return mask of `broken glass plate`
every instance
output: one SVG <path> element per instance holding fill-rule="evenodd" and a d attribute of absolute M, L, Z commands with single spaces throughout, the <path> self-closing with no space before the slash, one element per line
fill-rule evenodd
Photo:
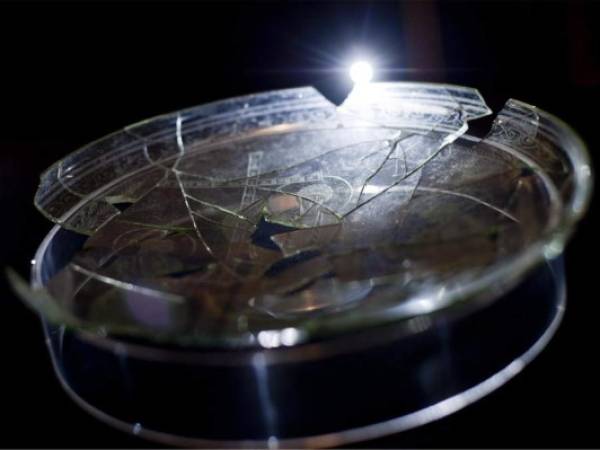
<path fill-rule="evenodd" d="M 338 108 L 312 88 L 291 89 L 226 100 L 146 120 L 94 142 L 59 161 L 44 173 L 34 203 L 46 216 L 64 228 L 89 236 L 78 253 L 42 287 L 36 284 L 26 298 L 48 318 L 87 332 L 190 345 L 237 347 L 273 347 L 296 344 L 383 323 L 396 322 L 467 303 L 489 300 L 516 283 L 545 253 L 559 253 L 575 221 L 581 216 L 588 197 L 590 170 L 581 141 L 563 124 L 538 108 L 510 99 L 495 119 L 490 133 L 482 139 L 467 135 L 468 123 L 491 113 L 476 90 L 462 87 L 406 83 L 376 83 L 357 87 Z"/>
<path fill-rule="evenodd" d="M 225 360 L 249 351 L 269 361 L 310 360 L 316 353 L 295 351 L 309 344 L 324 345 L 352 335 L 393 327 L 393 338 L 417 334 L 443 320 L 486 308 L 547 260 L 557 257 L 587 206 L 591 184 L 591 171 L 585 146 L 568 126 L 547 112 L 517 100 L 508 100 L 485 137 L 468 134 L 469 123 L 492 113 L 476 90 L 457 86 L 413 83 L 374 83 L 357 86 L 340 106 L 333 105 L 313 88 L 281 90 L 220 101 L 142 121 L 85 146 L 52 166 L 43 175 L 34 201 L 39 210 L 58 225 L 37 254 L 31 288 L 11 274 L 13 283 L 27 302 L 50 324 L 100 346 L 118 345 L 122 348 L 174 348 L 226 353 Z M 386 332 L 360 342 L 383 342 L 391 336 Z M 348 345 L 335 344 L 333 353 L 350 351 Z"/>

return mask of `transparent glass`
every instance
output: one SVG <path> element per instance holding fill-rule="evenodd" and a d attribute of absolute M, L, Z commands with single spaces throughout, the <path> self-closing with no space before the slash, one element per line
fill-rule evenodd
<path fill-rule="evenodd" d="M 412 83 L 372 83 L 356 87 L 340 106 L 333 105 L 312 88 L 289 89 L 225 100 L 146 120 L 101 139 L 67 156 L 44 172 L 34 203 L 47 217 L 58 224 L 36 254 L 31 288 L 13 277 L 14 286 L 43 317 L 56 367 L 64 385 L 88 410 L 118 426 L 174 445 L 335 445 L 417 425 L 453 411 L 507 380 L 544 345 L 559 321 L 564 299 L 560 253 L 586 208 L 593 183 L 586 147 L 572 130 L 559 119 L 526 103 L 509 99 L 483 138 L 468 134 L 468 123 L 492 113 L 476 90 L 458 86 Z M 175 401 L 196 404 L 201 420 L 163 412 L 176 407 Z M 517 307 L 530 312 L 529 323 L 507 324 L 506 319 Z M 498 344 L 498 325 L 514 330 L 503 346 Z M 402 393 L 392 404 L 382 403 L 384 391 Z M 464 355 L 481 354 L 476 365 L 469 364 Z M 442 384 L 431 378 L 436 371 L 447 374 Z M 338 419 L 324 419 L 314 411 L 320 408 Z M 311 425 L 305 420 L 310 413 L 322 418 Z"/>

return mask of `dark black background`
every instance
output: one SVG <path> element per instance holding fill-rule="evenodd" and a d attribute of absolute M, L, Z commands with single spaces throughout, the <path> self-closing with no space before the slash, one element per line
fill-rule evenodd
<path fill-rule="evenodd" d="M 291 86 L 313 85 L 338 102 L 351 87 L 344 69 L 353 56 L 370 55 L 379 68 L 378 79 L 443 81 L 477 87 L 496 112 L 508 97 L 518 98 L 559 115 L 580 132 L 595 159 L 600 131 L 597 124 L 600 94 L 600 3 L 451 2 L 201 3 L 142 4 L 136 3 L 28 3 L 0 4 L 0 195 L 1 265 L 10 265 L 26 275 L 31 255 L 51 225 L 31 206 L 40 171 L 66 153 L 115 129 L 153 115 L 225 97 Z M 596 267 L 598 209 L 594 204 L 566 252 L 569 303 L 565 320 L 553 342 L 531 366 L 502 389 L 451 417 L 403 434 L 359 445 L 381 447 L 600 447 L 595 409 L 600 397 L 596 364 L 598 302 Z M 150 443 L 117 432 L 91 418 L 68 399 L 54 378 L 37 318 L 19 302 L 2 279 L 0 303 L 0 403 L 3 416 L 0 428 L 0 447 L 149 447 Z"/>

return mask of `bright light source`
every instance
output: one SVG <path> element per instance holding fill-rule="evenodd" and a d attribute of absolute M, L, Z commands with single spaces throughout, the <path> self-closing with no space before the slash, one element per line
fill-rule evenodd
<path fill-rule="evenodd" d="M 371 81 L 373 77 L 373 69 L 370 63 L 363 61 L 359 61 L 352 64 L 349 71 L 350 77 L 355 84 L 365 84 Z"/>

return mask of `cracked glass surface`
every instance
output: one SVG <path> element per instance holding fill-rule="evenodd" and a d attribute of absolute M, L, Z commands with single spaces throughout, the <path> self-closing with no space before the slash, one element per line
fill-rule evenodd
<path fill-rule="evenodd" d="M 65 228 L 89 236 L 75 256 L 41 288 L 19 287 L 27 301 L 51 320 L 101 335 L 127 336 L 186 344 L 275 347 L 292 345 L 337 332 L 429 314 L 475 296 L 494 294 L 463 289 L 495 267 L 506 266 L 559 222 L 573 194 L 573 167 L 561 148 L 563 143 L 551 120 L 533 106 L 511 99 L 497 115 L 488 134 L 481 139 L 468 134 L 468 122 L 492 113 L 477 91 L 466 87 L 405 83 L 373 83 L 356 87 L 340 106 L 333 105 L 312 88 L 288 89 L 226 100 L 146 120 L 92 143 L 55 164 L 44 173 L 34 203 L 50 219 Z"/>

